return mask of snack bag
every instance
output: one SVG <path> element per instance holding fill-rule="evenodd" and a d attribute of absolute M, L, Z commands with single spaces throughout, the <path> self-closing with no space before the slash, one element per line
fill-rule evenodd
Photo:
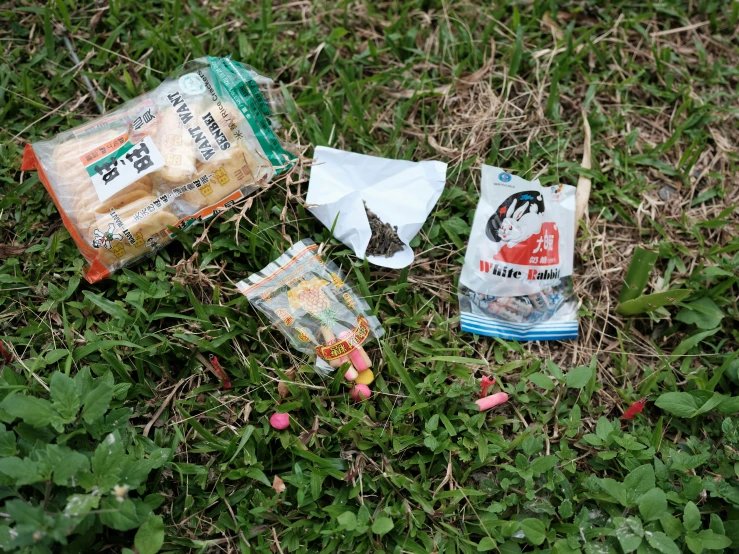
<path fill-rule="evenodd" d="M 481 335 L 520 340 L 552 340 L 576 338 L 578 334 L 577 303 L 573 293 L 572 279 L 575 229 L 575 187 L 561 184 L 555 187 L 542 187 L 538 181 L 530 182 L 498 168 L 482 165 L 481 197 L 476 210 L 458 290 L 462 330 Z"/>
<path fill-rule="evenodd" d="M 65 225 L 89 264 L 85 276 L 90 283 L 95 282 L 155 251 L 172 239 L 169 227 L 184 228 L 213 216 L 266 185 L 272 178 L 288 169 L 295 158 L 283 149 L 273 130 L 274 124 L 268 99 L 273 81 L 259 75 L 251 68 L 225 58 L 208 57 L 191 61 L 180 67 L 154 90 L 126 103 L 109 114 L 45 141 L 26 146 L 22 170 L 37 169 L 41 180 L 57 206 Z"/>
<path fill-rule="evenodd" d="M 361 297 L 357 296 L 341 271 L 333 262 L 325 262 L 316 252 L 318 245 L 307 239 L 295 244 L 268 266 L 236 285 L 254 307 L 266 315 L 298 351 L 317 356 L 316 370 L 324 376 L 347 362 L 351 364 L 346 377 L 351 380 L 356 379 L 353 370 L 358 374 L 369 369 L 372 363 L 362 346 L 368 338 L 380 338 L 385 333 L 376 317 L 372 315 L 368 305 Z"/>

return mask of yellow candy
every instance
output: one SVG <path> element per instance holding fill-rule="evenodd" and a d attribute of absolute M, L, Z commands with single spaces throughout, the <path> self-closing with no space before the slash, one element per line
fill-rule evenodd
<path fill-rule="evenodd" d="M 355 384 L 362 384 L 367 385 L 371 384 L 374 380 L 374 374 L 371 369 L 367 369 L 360 372 L 355 380 Z"/>

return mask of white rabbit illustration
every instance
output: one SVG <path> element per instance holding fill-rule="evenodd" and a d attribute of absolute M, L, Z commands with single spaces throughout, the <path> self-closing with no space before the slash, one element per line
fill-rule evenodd
<path fill-rule="evenodd" d="M 531 202 L 527 201 L 516 210 L 516 200 L 513 200 L 506 213 L 506 218 L 502 221 L 498 234 L 502 242 L 515 244 L 525 240 L 531 236 L 540 232 L 543 220 L 543 214 L 538 211 L 539 209 L 536 203 L 531 204 L 531 209 L 527 211 Z"/>

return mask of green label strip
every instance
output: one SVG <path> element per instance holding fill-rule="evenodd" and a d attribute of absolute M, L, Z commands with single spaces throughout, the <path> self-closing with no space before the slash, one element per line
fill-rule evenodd
<path fill-rule="evenodd" d="M 265 154 L 275 168 L 276 174 L 283 173 L 291 167 L 295 160 L 295 156 L 285 151 L 271 127 L 270 123 L 264 114 L 270 114 L 268 106 L 256 83 L 243 67 L 226 58 L 220 58 L 208 57 L 213 72 L 218 85 L 226 90 L 249 124 Z"/>
<path fill-rule="evenodd" d="M 91 177 L 98 173 L 93 168 L 101 164 L 109 163 L 114 158 L 119 159 L 123 157 L 133 146 L 130 141 L 126 141 L 120 148 L 105 157 L 100 159 L 88 166 L 86 166 L 87 174 Z"/>

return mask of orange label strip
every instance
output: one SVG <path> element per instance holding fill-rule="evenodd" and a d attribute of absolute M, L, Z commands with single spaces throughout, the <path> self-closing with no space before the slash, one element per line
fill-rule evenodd
<path fill-rule="evenodd" d="M 115 151 L 127 141 L 128 135 L 125 133 L 111 140 L 104 144 L 99 146 L 80 157 L 80 160 L 84 166 L 88 166 L 110 154 Z"/>

